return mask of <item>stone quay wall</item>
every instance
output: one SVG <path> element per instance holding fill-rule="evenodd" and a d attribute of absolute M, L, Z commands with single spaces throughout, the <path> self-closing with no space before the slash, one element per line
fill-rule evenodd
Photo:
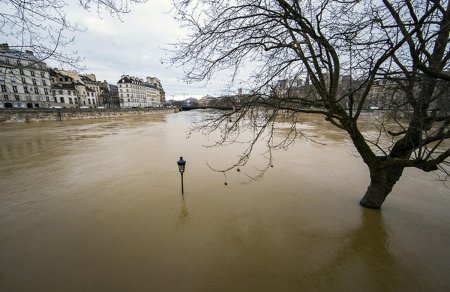
<path fill-rule="evenodd" d="M 132 109 L 0 109 L 0 123 L 16 123 L 27 122 L 71 120 L 86 119 L 108 118 L 132 116 L 145 115 L 149 115 L 161 113 L 166 113 L 177 112 L 178 108 L 158 108 L 146 109 L 134 108 Z"/>

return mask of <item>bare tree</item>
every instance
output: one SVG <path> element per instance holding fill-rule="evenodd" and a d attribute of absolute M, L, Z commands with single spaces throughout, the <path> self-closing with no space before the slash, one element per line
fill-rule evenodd
<path fill-rule="evenodd" d="M 146 2 L 147 0 L 38 0 L 22 1 L 24 0 L 0 0 L 0 36 L 2 40 L 9 43 L 9 47 L 22 51 L 32 51 L 39 61 L 54 60 L 62 64 L 77 67 L 82 59 L 76 52 L 65 52 L 63 48 L 75 40 L 72 33 L 83 30 L 78 25 L 70 21 L 70 16 L 67 16 L 66 9 L 69 3 L 77 3 L 87 11 L 94 9 L 100 16 L 102 12 L 109 13 L 118 17 L 130 11 L 130 6 L 134 4 Z"/>
<path fill-rule="evenodd" d="M 269 147 L 286 147 L 301 133 L 296 126 L 301 114 L 310 113 L 322 115 L 326 120 L 347 133 L 370 172 L 371 183 L 359 204 L 369 208 L 380 208 L 385 199 L 406 168 L 417 168 L 427 172 L 443 170 L 444 179 L 448 179 L 450 124 L 449 58 L 450 6 L 449 1 L 433 0 L 299 0 L 216 0 L 181 0 L 175 2 L 180 22 L 191 30 L 191 35 L 179 42 L 172 63 L 185 66 L 187 80 L 208 80 L 221 70 L 231 70 L 231 83 L 238 76 L 241 69 L 249 64 L 256 67 L 250 82 L 249 94 L 236 98 L 236 111 L 219 113 L 205 119 L 196 129 L 222 132 L 218 144 L 236 141 L 243 127 L 251 128 L 255 134 L 247 149 L 235 166 L 246 164 L 256 139 L 264 139 Z M 290 120 L 292 129 L 281 143 L 273 145 L 273 131 L 280 116 Z M 364 112 L 376 98 L 386 110 L 384 118 L 376 119 Z M 362 130 L 361 125 L 371 121 L 378 131 L 376 136 Z M 307 79 L 301 86 L 291 86 L 294 80 Z M 286 80 L 287 85 L 281 87 L 279 80 Z"/>

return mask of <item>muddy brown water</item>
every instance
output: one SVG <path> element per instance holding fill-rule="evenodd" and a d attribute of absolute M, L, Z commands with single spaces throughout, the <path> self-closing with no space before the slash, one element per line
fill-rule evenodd
<path fill-rule="evenodd" d="M 186 130 L 190 123 L 201 118 L 203 112 L 184 112 L 114 120 L 48 122 L 0 125 L 0 291 L 450 291 L 450 191 L 432 175 L 408 169 L 384 204 L 382 212 L 362 209 L 358 204 L 368 184 L 368 171 L 346 137 L 318 119 L 305 121 L 302 127 L 321 144 L 300 139 L 287 151 L 275 151 L 273 165 L 257 182 L 252 180 L 265 165 L 262 147 L 256 147 L 255 158 L 246 167 L 225 173 L 213 172 L 207 165 L 218 168 L 228 166 L 239 152 L 239 148 L 204 148 L 212 142 L 198 134 L 186 139 Z M 180 155 L 187 159 L 184 198 L 180 195 L 180 178 L 176 163 Z"/>

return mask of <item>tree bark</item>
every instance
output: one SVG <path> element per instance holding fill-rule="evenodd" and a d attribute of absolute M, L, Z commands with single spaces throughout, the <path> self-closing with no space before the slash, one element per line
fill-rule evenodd
<path fill-rule="evenodd" d="M 384 201 L 391 191 L 392 191 L 393 187 L 399 179 L 401 177 L 404 167 L 398 166 L 389 165 L 385 165 L 382 167 L 374 167 L 370 168 L 370 175 L 371 181 L 364 196 L 360 202 L 363 207 L 374 209 L 380 209 Z"/>

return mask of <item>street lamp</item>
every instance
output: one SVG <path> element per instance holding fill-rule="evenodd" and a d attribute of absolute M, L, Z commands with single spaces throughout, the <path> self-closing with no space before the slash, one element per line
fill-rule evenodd
<path fill-rule="evenodd" d="M 185 172 L 185 167 L 186 161 L 182 159 L 184 158 L 182 157 L 179 158 L 181 159 L 177 161 L 178 166 L 180 174 L 181 174 L 181 184 L 182 194 L 184 194 L 183 176 L 184 170 Z"/>

